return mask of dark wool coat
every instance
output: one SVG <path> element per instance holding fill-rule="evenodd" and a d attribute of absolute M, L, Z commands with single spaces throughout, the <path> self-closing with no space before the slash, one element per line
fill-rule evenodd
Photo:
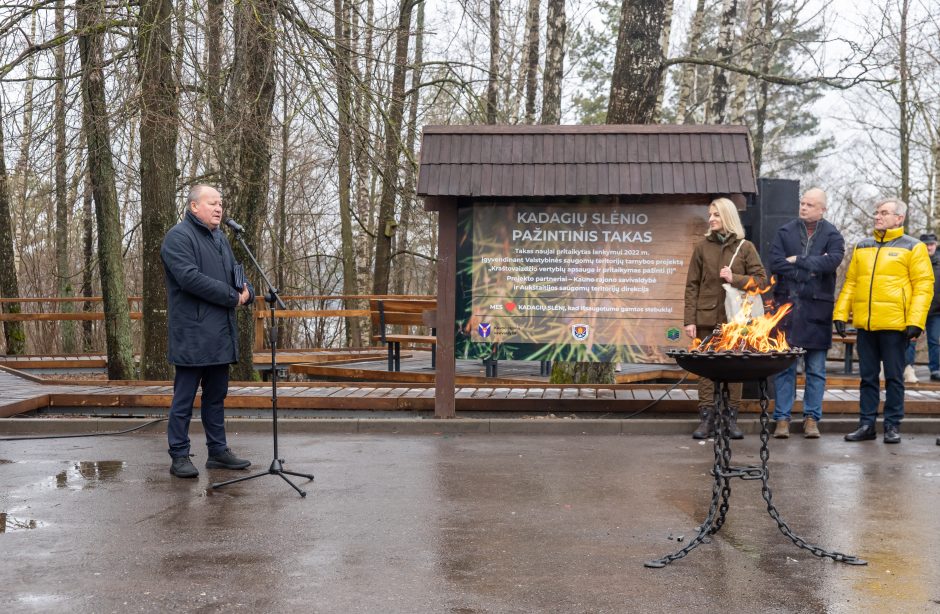
<path fill-rule="evenodd" d="M 235 312 L 240 292 L 234 286 L 234 256 L 228 240 L 219 228 L 212 231 L 188 210 L 183 220 L 168 231 L 161 248 L 161 256 L 164 266 L 168 298 L 169 362 L 178 366 L 203 366 L 235 363 L 238 359 L 238 345 Z M 249 283 L 251 297 L 247 305 L 254 302 L 254 290 Z"/>
<path fill-rule="evenodd" d="M 930 258 L 931 263 L 933 268 L 935 281 L 933 298 L 928 312 L 928 316 L 936 316 L 940 315 L 940 251 L 936 251 Z"/>
<path fill-rule="evenodd" d="M 766 287 L 767 280 L 765 271 L 756 248 L 750 241 L 739 239 L 732 234 L 723 244 L 713 232 L 695 245 L 688 269 L 685 296 L 684 324 L 710 327 L 727 321 L 724 305 L 725 292 L 722 286 L 724 282 L 719 276 L 720 269 L 729 264 L 740 242 L 744 242 L 732 265 L 732 287 L 743 290 L 750 279 L 759 287 Z M 699 331 L 699 337 L 703 336 L 711 331 Z"/>
<path fill-rule="evenodd" d="M 779 227 L 771 245 L 769 267 L 776 281 L 773 292 L 776 307 L 792 302 L 792 310 L 781 324 L 790 345 L 807 349 L 825 350 L 832 346 L 832 317 L 835 299 L 836 272 L 842 261 L 845 253 L 845 244 L 843 236 L 831 223 L 823 219 L 819 221 L 812 236 L 808 238 L 804 223 L 798 219 Z M 796 262 L 792 263 L 785 261 L 788 256 L 797 256 Z"/>

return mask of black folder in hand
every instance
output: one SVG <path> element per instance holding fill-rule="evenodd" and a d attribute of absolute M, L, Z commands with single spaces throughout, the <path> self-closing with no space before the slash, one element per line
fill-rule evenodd
<path fill-rule="evenodd" d="M 244 269 L 243 265 L 239 263 L 235 263 L 233 271 L 234 277 L 234 285 L 236 289 L 240 292 L 244 289 L 245 284 L 247 284 L 247 280 Z"/>

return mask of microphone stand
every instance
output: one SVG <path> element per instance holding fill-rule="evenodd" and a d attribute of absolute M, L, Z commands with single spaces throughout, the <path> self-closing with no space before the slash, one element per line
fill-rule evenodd
<path fill-rule="evenodd" d="M 267 287 L 265 299 L 269 307 L 269 336 L 271 351 L 271 377 L 272 387 L 271 400 L 272 406 L 273 460 L 268 470 L 251 475 L 217 483 L 210 484 L 210 488 L 214 489 L 231 484 L 253 479 L 267 475 L 278 475 L 299 493 L 301 497 L 306 497 L 307 493 L 292 482 L 285 474 L 306 478 L 312 481 L 315 477 L 310 474 L 300 473 L 286 470 L 283 466 L 285 461 L 279 458 L 278 443 L 278 425 L 277 388 L 278 374 L 276 356 L 278 329 L 275 316 L 275 305 L 286 310 L 286 306 L 278 294 L 278 290 L 274 287 L 242 237 L 242 232 L 233 228 L 237 239 L 260 275 Z"/>

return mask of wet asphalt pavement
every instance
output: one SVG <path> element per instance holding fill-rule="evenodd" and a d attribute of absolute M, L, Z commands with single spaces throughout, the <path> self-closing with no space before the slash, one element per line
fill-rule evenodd
<path fill-rule="evenodd" d="M 767 514 L 758 482 L 732 481 L 731 507 L 725 525 L 712 541 L 664 569 L 646 569 L 642 563 L 674 551 L 689 541 L 707 512 L 711 491 L 712 448 L 681 436 L 413 435 L 287 435 L 280 442 L 287 469 L 316 474 L 305 500 L 274 475 L 212 491 L 208 483 L 245 474 L 204 468 L 205 448 L 195 445 L 198 480 L 171 478 L 162 434 L 0 443 L 0 553 L 0 610 L 7 612 L 438 612 L 459 614 L 509 612 L 940 612 L 940 451 L 931 435 L 906 436 L 902 444 L 888 447 L 879 441 L 850 444 L 831 434 L 820 440 L 771 441 L 771 484 L 775 502 L 792 529 L 809 541 L 869 560 L 869 566 L 855 567 L 815 558 L 786 539 Z M 229 435 L 234 450 L 265 470 L 271 459 L 270 438 L 260 434 Z M 758 438 L 751 436 L 733 446 L 738 463 L 757 463 Z"/>

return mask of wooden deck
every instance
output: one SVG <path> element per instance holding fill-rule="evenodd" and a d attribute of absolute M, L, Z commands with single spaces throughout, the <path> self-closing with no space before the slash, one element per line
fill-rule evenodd
<path fill-rule="evenodd" d="M 657 413 L 694 412 L 698 400 L 694 385 L 684 384 L 672 390 L 665 384 L 621 384 L 610 386 L 555 386 L 542 383 L 502 385 L 492 382 L 488 384 L 459 385 L 456 392 L 456 411 L 524 412 L 536 414 L 585 412 L 620 413 L 637 411 L 664 396 L 650 411 Z M 172 397 L 171 382 L 44 381 L 0 365 L 0 417 L 7 417 L 38 409 L 85 408 L 91 411 L 102 408 L 136 410 L 169 407 Z M 283 409 L 308 410 L 314 417 L 318 410 L 393 411 L 434 412 L 434 390 L 432 383 L 344 382 L 283 382 L 278 385 L 278 406 Z M 226 404 L 227 408 L 261 410 L 270 409 L 270 384 L 232 382 Z M 907 387 L 905 403 L 906 414 L 940 415 L 940 385 L 919 384 Z M 848 388 L 832 387 L 826 391 L 824 410 L 829 414 L 858 412 L 858 387 Z M 757 412 L 759 408 L 756 401 L 745 401 L 744 412 Z M 798 399 L 796 411 L 800 410 L 801 403 Z"/>

